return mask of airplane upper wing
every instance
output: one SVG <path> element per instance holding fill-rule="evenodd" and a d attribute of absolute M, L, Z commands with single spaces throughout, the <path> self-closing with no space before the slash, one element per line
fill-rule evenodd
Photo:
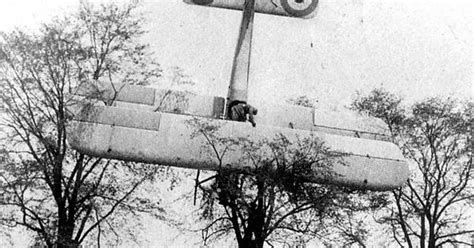
<path fill-rule="evenodd" d="M 223 97 L 199 95 L 191 92 L 177 91 L 150 88 L 142 86 L 116 83 L 95 82 L 98 84 L 85 84 L 76 91 L 78 95 L 100 99 L 104 101 L 114 100 L 116 106 L 145 111 L 154 111 L 197 116 L 220 119 L 223 114 L 225 105 Z M 360 115 L 353 112 L 334 112 L 321 109 L 303 107 L 286 104 L 257 104 L 255 106 L 259 109 L 259 113 L 256 117 L 257 125 L 262 125 L 288 128 L 291 125 L 293 129 L 309 130 L 332 134 L 378 140 L 389 140 L 389 133 L 388 128 L 384 122 L 379 119 Z"/>
<path fill-rule="evenodd" d="M 256 0 L 255 5 L 255 11 L 261 13 L 294 17 L 305 18 L 310 18 L 314 17 L 318 3 L 318 0 Z M 192 4 L 214 7 L 239 10 L 242 10 L 245 0 L 184 0 L 185 3 Z"/>

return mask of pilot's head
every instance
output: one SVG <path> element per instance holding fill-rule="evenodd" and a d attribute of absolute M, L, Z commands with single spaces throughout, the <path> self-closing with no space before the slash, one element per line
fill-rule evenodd
<path fill-rule="evenodd" d="M 257 115 L 258 111 L 257 109 L 253 109 L 252 112 L 253 115 Z"/>

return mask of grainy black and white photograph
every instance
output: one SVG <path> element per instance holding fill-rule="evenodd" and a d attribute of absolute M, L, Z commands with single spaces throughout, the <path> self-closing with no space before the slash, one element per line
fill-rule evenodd
<path fill-rule="evenodd" d="M 166 248 L 196 247 L 207 248 L 374 248 L 385 247 L 430 248 L 474 248 L 474 177 L 472 168 L 474 88 L 474 2 L 470 0 L 46 0 L 2 0 L 0 9 L 0 247 L 41 248 L 135 247 Z"/>

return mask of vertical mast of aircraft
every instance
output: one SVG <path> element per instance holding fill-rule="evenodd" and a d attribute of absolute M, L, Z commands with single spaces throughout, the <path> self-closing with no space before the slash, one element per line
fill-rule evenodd
<path fill-rule="evenodd" d="M 234 58 L 226 106 L 226 116 L 229 112 L 229 107 L 233 102 L 238 101 L 247 102 L 248 94 L 248 87 L 250 67 L 251 51 L 252 40 L 253 24 L 255 9 L 255 0 L 245 0 L 243 8 L 243 13 L 239 35 Z"/>

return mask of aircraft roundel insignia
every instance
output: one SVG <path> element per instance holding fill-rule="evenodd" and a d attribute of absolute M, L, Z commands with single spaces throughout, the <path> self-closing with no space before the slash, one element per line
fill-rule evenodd
<path fill-rule="evenodd" d="M 192 0 L 192 2 L 196 3 L 194 4 L 203 5 L 207 5 L 212 3 L 214 1 L 212 0 Z"/>
<path fill-rule="evenodd" d="M 304 17 L 311 14 L 316 8 L 318 3 L 318 0 L 281 0 L 281 4 L 285 11 L 292 16 L 299 17 Z"/>

